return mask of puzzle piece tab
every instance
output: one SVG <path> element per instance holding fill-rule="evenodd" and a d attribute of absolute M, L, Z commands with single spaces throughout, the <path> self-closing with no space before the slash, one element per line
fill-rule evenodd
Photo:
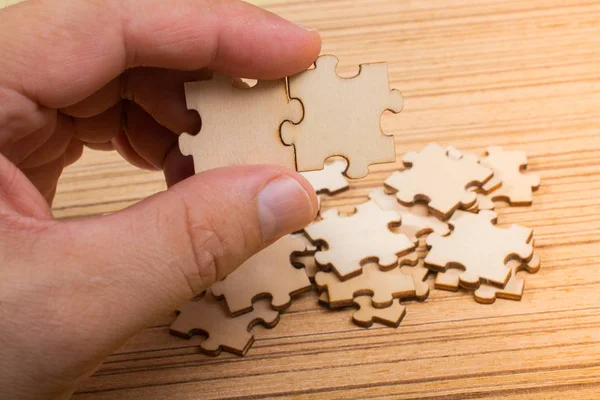
<path fill-rule="evenodd" d="M 295 157 L 293 147 L 284 145 L 280 137 L 279 128 L 284 121 L 300 122 L 303 114 L 302 105 L 298 100 L 288 100 L 286 84 L 285 79 L 269 81 L 259 81 L 253 88 L 245 88 L 233 84 L 232 79 L 220 74 L 214 73 L 212 79 L 207 81 L 191 82 L 185 84 L 187 107 L 198 111 L 202 121 L 201 131 L 195 137 L 184 132 L 179 139 L 181 154 L 194 156 L 195 173 L 219 167 L 248 164 L 277 164 L 295 169 Z"/>
<path fill-rule="evenodd" d="M 397 191 L 397 196 L 402 204 L 411 205 L 418 200 L 426 201 L 432 213 L 442 219 L 446 219 L 460 206 L 468 208 L 476 201 L 476 193 L 467 190 L 471 185 L 480 186 L 492 177 L 494 171 L 479 164 L 476 156 L 468 154 L 458 158 L 460 154 L 454 149 L 450 150 L 436 144 L 430 144 L 419 153 L 413 152 L 407 153 L 404 157 L 404 163 L 411 168 L 402 171 L 394 172 L 384 183 Z M 447 154 L 451 150 L 451 157 Z"/>
<path fill-rule="evenodd" d="M 291 260 L 292 253 L 305 252 L 306 246 L 302 239 L 290 237 L 289 234 L 253 256 L 232 273 L 222 280 L 213 284 L 210 290 L 218 298 L 224 297 L 232 315 L 239 315 L 251 310 L 253 301 L 262 297 L 272 297 L 271 304 L 275 310 L 281 310 L 291 305 L 291 296 L 310 290 L 311 284 L 305 272 L 293 266 Z"/>
<path fill-rule="evenodd" d="M 323 219 L 315 222 L 305 228 L 305 232 L 313 242 L 322 241 L 327 244 L 327 248 L 316 252 L 315 257 L 319 265 L 331 265 L 340 278 L 346 279 L 361 273 L 361 266 L 367 262 L 376 261 L 383 267 L 397 266 L 399 256 L 410 252 L 415 246 L 403 233 L 394 233 L 387 227 L 391 224 L 397 223 L 401 219 L 395 211 L 383 211 L 375 202 L 370 201 L 357 206 L 355 214 L 345 217 L 339 215 L 338 210 L 332 209 L 322 214 Z"/>
<path fill-rule="evenodd" d="M 214 356 L 218 355 L 222 350 L 244 356 L 254 341 L 254 336 L 248 331 L 258 323 L 270 328 L 274 327 L 279 321 L 279 312 L 272 310 L 268 301 L 262 300 L 255 303 L 253 311 L 234 318 L 229 315 L 224 302 L 216 300 L 208 291 L 200 300 L 190 301 L 184 304 L 180 309 L 180 313 L 170 328 L 170 332 L 175 335 L 189 338 L 194 335 L 201 334 L 208 336 L 205 340 L 201 342 L 200 347 L 204 353 Z"/>
<path fill-rule="evenodd" d="M 301 100 L 304 108 L 304 116 L 300 124 L 296 125 L 286 123 L 281 126 L 281 137 L 284 143 L 295 147 L 297 171 L 310 171 L 322 169 L 325 160 L 333 156 L 341 156 L 348 160 L 348 168 L 345 175 L 351 178 L 362 178 L 368 174 L 368 166 L 372 164 L 394 162 L 396 158 L 394 140 L 393 136 L 387 136 L 382 133 L 380 123 L 383 112 L 387 110 L 397 113 L 401 111 L 403 104 L 402 96 L 398 90 L 389 90 L 387 67 L 385 63 L 361 64 L 359 72 L 354 78 L 342 78 L 336 74 L 337 57 L 330 55 L 322 55 L 315 62 L 315 68 L 307 70 L 289 78 L 290 97 Z"/>

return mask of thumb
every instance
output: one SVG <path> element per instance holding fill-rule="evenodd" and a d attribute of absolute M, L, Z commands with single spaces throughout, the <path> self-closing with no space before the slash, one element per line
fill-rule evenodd
<path fill-rule="evenodd" d="M 173 186 L 166 191 L 150 197 L 135 205 L 117 213 L 93 219 L 69 222 L 69 232 L 77 237 L 78 246 L 85 247 L 90 267 L 99 271 L 108 268 L 128 285 L 114 289 L 116 294 L 121 291 L 131 297 L 133 290 L 140 290 L 140 309 L 148 308 L 148 292 L 154 297 L 165 291 L 161 308 L 170 311 L 217 280 L 223 278 L 256 252 L 279 237 L 302 228 L 311 222 L 316 215 L 317 201 L 314 191 L 308 182 L 295 171 L 276 166 L 246 166 L 215 169 L 195 175 Z"/>
<path fill-rule="evenodd" d="M 95 304 L 94 318 L 100 326 L 119 326 L 125 339 L 161 316 L 167 315 L 191 297 L 231 272 L 253 254 L 282 235 L 301 229 L 312 221 L 316 215 L 317 201 L 314 191 L 308 182 L 295 171 L 276 166 L 245 166 L 215 169 L 195 175 L 118 213 L 86 220 L 65 222 L 64 227 L 70 238 L 70 254 L 76 254 L 79 275 L 84 271 L 85 281 L 77 283 L 80 291 L 83 287 Z"/>

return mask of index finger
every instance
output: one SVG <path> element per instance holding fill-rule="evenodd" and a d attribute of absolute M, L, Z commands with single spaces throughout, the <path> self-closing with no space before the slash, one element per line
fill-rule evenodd
<path fill-rule="evenodd" d="M 194 70 L 206 67 L 218 70 L 233 76 L 261 79 L 274 79 L 293 74 L 309 67 L 320 51 L 320 38 L 318 32 L 289 22 L 267 11 L 237 0 L 111 0 L 101 1 L 63 0 L 59 2 L 50 0 L 31 0 L 0 11 L 0 82 L 47 107 L 56 108 L 67 107 L 87 97 L 129 68 L 143 66 L 187 70 Z"/>

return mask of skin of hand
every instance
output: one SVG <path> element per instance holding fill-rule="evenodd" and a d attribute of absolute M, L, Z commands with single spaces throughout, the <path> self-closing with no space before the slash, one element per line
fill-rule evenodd
<path fill-rule="evenodd" d="M 294 171 L 277 166 L 248 166 L 223 168 L 192 175 L 190 160 L 180 154 L 176 134 L 200 130 L 199 116 L 185 108 L 183 82 L 206 78 L 206 68 L 241 77 L 272 80 L 307 69 L 320 52 L 320 37 L 316 31 L 288 22 L 273 14 L 237 0 L 30 0 L 0 11 L 0 301 L 0 399 L 67 399 L 80 381 L 91 374 L 105 358 L 137 332 L 170 313 L 187 300 L 239 266 L 243 261 L 281 236 L 305 226 L 316 216 L 317 198 L 309 183 Z M 87 219 L 60 221 L 53 220 L 50 207 L 62 169 L 80 158 L 84 146 L 117 151 L 131 163 L 142 168 L 163 169 L 169 188 L 117 213 Z"/>

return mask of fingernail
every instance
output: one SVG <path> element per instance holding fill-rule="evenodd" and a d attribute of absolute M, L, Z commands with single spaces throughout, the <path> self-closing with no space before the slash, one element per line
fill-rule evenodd
<path fill-rule="evenodd" d="M 259 194 L 258 198 L 260 222 L 263 242 L 273 239 L 298 230 L 310 223 L 313 213 L 311 200 L 308 194 L 299 182 L 289 177 L 282 177 L 268 183 Z"/>
<path fill-rule="evenodd" d="M 316 29 L 305 25 L 300 23 L 294 23 L 298 26 L 307 31 L 316 31 Z"/>

